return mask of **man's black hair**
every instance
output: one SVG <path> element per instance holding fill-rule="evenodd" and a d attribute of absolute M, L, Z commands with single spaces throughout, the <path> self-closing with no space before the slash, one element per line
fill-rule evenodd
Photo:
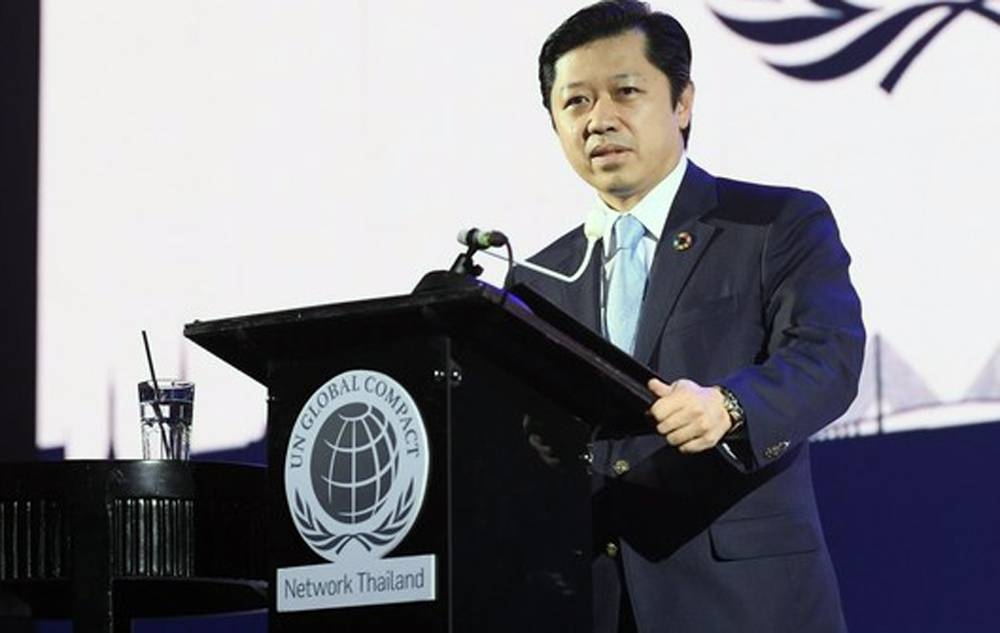
<path fill-rule="evenodd" d="M 691 48 L 688 35 L 680 23 L 668 14 L 652 11 L 647 3 L 636 0 L 606 0 L 587 7 L 575 13 L 550 34 L 543 45 L 539 58 L 539 78 L 543 104 L 547 111 L 551 112 L 551 94 L 556 72 L 555 65 L 559 58 L 570 51 L 591 42 L 636 29 L 646 35 L 646 56 L 648 61 L 667 76 L 671 87 L 672 106 L 676 107 L 681 94 L 690 82 Z M 691 126 L 683 130 L 685 144 Z"/>

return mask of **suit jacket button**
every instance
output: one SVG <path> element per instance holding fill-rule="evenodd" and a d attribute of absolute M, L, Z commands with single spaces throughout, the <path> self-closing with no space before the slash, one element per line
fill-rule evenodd
<path fill-rule="evenodd" d="M 605 551 L 608 556 L 613 558 L 617 556 L 619 552 L 619 547 L 615 542 L 611 541 L 606 544 Z"/>
<path fill-rule="evenodd" d="M 626 473 L 630 470 L 630 465 L 628 461 L 623 459 L 619 459 L 614 462 L 613 467 L 613 471 L 618 475 L 622 475 Z"/>

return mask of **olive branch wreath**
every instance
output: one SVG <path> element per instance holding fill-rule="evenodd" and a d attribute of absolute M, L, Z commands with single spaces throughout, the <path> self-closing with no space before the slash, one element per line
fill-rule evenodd
<path fill-rule="evenodd" d="M 388 514 L 378 527 L 371 532 L 335 534 L 313 515 L 312 509 L 304 503 L 298 489 L 295 490 L 295 507 L 294 518 L 302 536 L 315 548 L 322 551 L 334 550 L 338 554 L 352 541 L 358 541 L 369 553 L 373 547 L 386 545 L 406 526 L 407 520 L 414 507 L 414 479 L 410 479 L 406 492 L 398 500 L 394 512 Z"/>

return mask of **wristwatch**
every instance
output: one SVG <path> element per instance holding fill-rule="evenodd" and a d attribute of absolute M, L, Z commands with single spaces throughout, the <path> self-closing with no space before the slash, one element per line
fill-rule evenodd
<path fill-rule="evenodd" d="M 730 435 L 737 431 L 745 424 L 745 413 L 735 394 L 723 385 L 718 387 L 723 397 L 723 405 L 730 418 L 732 426 L 725 435 Z"/>

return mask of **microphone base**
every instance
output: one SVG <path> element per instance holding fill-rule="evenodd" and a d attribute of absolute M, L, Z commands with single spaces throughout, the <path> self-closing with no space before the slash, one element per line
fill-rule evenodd
<path fill-rule="evenodd" d="M 445 290 L 450 290 L 470 288 L 480 288 L 483 284 L 473 277 L 449 271 L 441 270 L 427 272 L 413 290 L 413 294 L 417 294 Z"/>

